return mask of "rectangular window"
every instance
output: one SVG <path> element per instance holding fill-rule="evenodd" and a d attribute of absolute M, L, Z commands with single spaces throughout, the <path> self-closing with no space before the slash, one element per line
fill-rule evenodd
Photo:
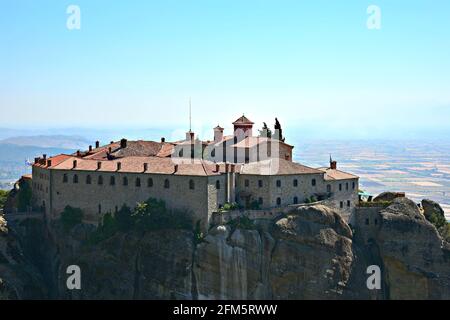
<path fill-rule="evenodd" d="M 245 187 L 249 187 L 249 180 L 247 179 L 245 179 L 244 184 L 245 182 Z"/>
<path fill-rule="evenodd" d="M 258 180 L 258 184 L 259 188 L 262 188 L 263 186 L 263 181 L 262 180 Z"/>
<path fill-rule="evenodd" d="M 276 182 L 276 186 L 279 187 L 281 187 L 281 180 L 277 180 Z"/>
<path fill-rule="evenodd" d="M 342 184 L 339 184 L 339 191 L 342 191 Z"/>
<path fill-rule="evenodd" d="M 347 200 L 347 207 L 350 207 L 351 205 L 351 204 L 350 200 Z"/>
<path fill-rule="evenodd" d="M 340 201 L 340 208 L 343 208 L 344 206 L 344 205 L 343 201 Z"/>

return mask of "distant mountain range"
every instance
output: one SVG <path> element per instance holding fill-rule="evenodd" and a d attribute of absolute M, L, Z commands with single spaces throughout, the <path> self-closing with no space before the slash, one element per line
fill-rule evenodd
<path fill-rule="evenodd" d="M 82 137 L 78 136 L 54 135 L 37 135 L 35 136 L 19 136 L 11 137 L 1 140 L 0 141 L 0 146 L 3 145 L 28 146 L 44 148 L 51 148 L 74 149 L 87 149 L 89 144 L 93 143 Z"/>

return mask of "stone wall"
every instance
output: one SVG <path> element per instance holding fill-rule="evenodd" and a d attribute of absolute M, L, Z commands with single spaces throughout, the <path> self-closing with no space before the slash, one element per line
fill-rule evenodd
<path fill-rule="evenodd" d="M 207 218 L 213 210 L 218 208 L 214 205 L 218 190 L 214 189 L 216 179 L 208 179 L 208 177 L 155 174 L 116 173 L 77 171 L 50 170 L 52 174 L 52 217 L 57 218 L 67 205 L 83 209 L 85 214 L 86 222 L 96 223 L 102 215 L 108 212 L 114 213 L 124 204 L 132 208 L 139 202 L 152 198 L 164 200 L 168 208 L 187 210 L 193 214 L 194 221 L 202 220 L 205 225 L 208 223 Z M 103 185 L 98 184 L 99 176 L 103 176 Z M 63 174 L 67 174 L 68 182 L 63 182 Z M 87 176 L 91 176 L 91 184 L 86 184 Z M 78 183 L 73 182 L 74 175 L 78 175 Z M 115 185 L 110 184 L 111 177 L 115 177 Z M 169 182 L 169 188 L 164 188 L 166 178 Z M 125 176 L 128 180 L 128 185 L 122 184 Z M 135 185 L 138 177 L 141 181 L 141 186 Z M 190 189 L 190 179 L 194 184 L 194 189 Z M 152 186 L 148 186 L 148 179 L 152 179 Z"/>
<path fill-rule="evenodd" d="M 355 232 L 355 236 L 358 237 L 362 242 L 367 244 L 370 240 L 376 239 L 381 226 L 382 219 L 380 213 L 383 207 L 356 207 L 353 213 L 350 217 L 349 225 L 351 225 Z"/>

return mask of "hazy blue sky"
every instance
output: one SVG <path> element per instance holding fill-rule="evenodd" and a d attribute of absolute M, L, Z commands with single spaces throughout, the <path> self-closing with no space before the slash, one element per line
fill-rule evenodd
<path fill-rule="evenodd" d="M 219 124 L 229 127 L 231 121 L 244 113 L 260 125 L 262 120 L 272 124 L 276 115 L 286 127 L 297 128 L 299 133 L 360 138 L 373 136 L 382 137 L 450 136 L 450 0 L 418 1 L 369 1 L 197 0 L 121 1 L 81 0 L 64 1 L 50 0 L 0 0 L 0 127 L 35 125 L 57 127 L 151 127 L 162 126 L 186 130 L 188 121 L 188 99 L 192 96 L 194 129 L 203 130 Z M 66 29 L 67 8 L 72 3 L 81 8 L 81 30 Z M 373 3 L 381 8 L 381 30 L 368 30 L 366 8 Z"/>

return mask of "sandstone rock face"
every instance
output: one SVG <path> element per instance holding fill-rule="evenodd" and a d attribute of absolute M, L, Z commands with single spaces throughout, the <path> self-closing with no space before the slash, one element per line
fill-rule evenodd
<path fill-rule="evenodd" d="M 405 197 L 405 193 L 397 192 L 383 192 L 373 199 L 374 202 L 383 201 L 392 201 L 397 198 L 401 198 Z"/>
<path fill-rule="evenodd" d="M 443 244 L 442 239 L 434 226 L 425 219 L 418 209 L 414 202 L 406 198 L 399 198 L 394 200 L 393 204 L 380 212 L 382 218 L 380 230 L 376 239 L 384 268 L 384 278 L 389 294 L 388 298 L 393 299 L 450 299 L 450 251 Z"/>
<path fill-rule="evenodd" d="M 85 299 L 434 299 L 450 299 L 450 246 L 444 242 L 434 226 L 427 221 L 414 202 L 405 198 L 396 198 L 392 204 L 379 212 L 374 211 L 378 220 L 376 227 L 371 225 L 370 242 L 354 235 L 349 226 L 335 210 L 322 205 L 314 205 L 297 208 L 278 220 L 255 222 L 254 226 L 225 225 L 213 227 L 198 244 L 192 231 L 170 229 L 142 233 L 137 231 L 119 232 L 104 240 L 94 243 L 87 241 L 94 230 L 90 225 L 78 225 L 66 233 L 58 221 L 47 224 L 29 220 L 14 228 L 14 236 L 0 219 L 0 296 L 13 299 L 30 298 Z M 369 290 L 366 285 L 367 275 L 366 270 L 369 265 L 379 265 L 382 272 L 382 290 Z M 68 265 L 78 265 L 81 269 L 81 290 L 68 290 L 66 284 Z M 356 232 L 365 232 L 363 226 Z"/>
<path fill-rule="evenodd" d="M 423 199 L 421 203 L 423 208 L 425 217 L 428 219 L 434 214 L 436 214 L 445 218 L 444 211 L 441 206 L 437 203 L 431 200 L 427 199 Z"/>
<path fill-rule="evenodd" d="M 0 300 L 7 299 L 37 299 L 47 297 L 46 286 L 39 272 L 25 256 L 17 240 L 17 238 L 8 228 L 6 222 L 2 216 L 0 216 Z"/>
<path fill-rule="evenodd" d="M 351 231 L 349 227 L 337 213 L 329 208 L 318 205 L 313 207 L 301 208 L 292 212 L 286 217 L 277 221 L 270 232 L 253 230 L 232 230 L 225 226 L 216 227 L 196 249 L 194 270 L 199 298 L 210 299 L 329 299 L 342 298 L 344 290 L 349 280 L 353 261 Z"/>

